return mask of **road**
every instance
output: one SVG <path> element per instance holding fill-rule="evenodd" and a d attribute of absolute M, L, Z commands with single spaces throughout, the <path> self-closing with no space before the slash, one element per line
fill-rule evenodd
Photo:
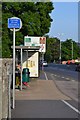
<path fill-rule="evenodd" d="M 58 77 L 58 75 L 63 76 L 63 74 L 65 78 L 69 78 L 69 80 L 80 80 L 78 79 L 79 75 L 79 74 L 76 70 L 75 72 L 76 65 L 69 65 L 55 64 L 49 64 L 48 68 L 50 72 L 54 72 L 54 75 L 55 73 Z M 46 67 L 46 69 L 47 69 L 47 68 Z"/>

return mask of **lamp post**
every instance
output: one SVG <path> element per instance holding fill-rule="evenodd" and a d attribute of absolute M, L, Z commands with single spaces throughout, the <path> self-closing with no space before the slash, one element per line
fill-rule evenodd
<path fill-rule="evenodd" d="M 61 65 L 61 40 L 60 42 L 60 58 L 59 56 L 60 63 Z"/>
<path fill-rule="evenodd" d="M 72 61 L 73 59 L 73 41 L 71 41 L 72 45 Z"/>
<path fill-rule="evenodd" d="M 60 53 L 59 57 L 60 63 L 61 65 L 61 57 L 62 59 L 61 50 L 61 39 L 60 42 Z M 63 36 L 64 34 L 65 33 L 60 33 L 62 34 L 58 33 L 59 36 Z"/>

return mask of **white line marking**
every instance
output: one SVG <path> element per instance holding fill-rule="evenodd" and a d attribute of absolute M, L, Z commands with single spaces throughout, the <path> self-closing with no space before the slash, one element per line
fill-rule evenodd
<path fill-rule="evenodd" d="M 74 107 L 64 100 L 60 100 L 63 102 L 76 112 L 79 114 L 80 114 L 80 111 Z"/>
<path fill-rule="evenodd" d="M 48 78 L 45 72 L 44 72 L 46 80 L 48 80 Z"/>
<path fill-rule="evenodd" d="M 58 74 L 57 77 L 60 77 Z"/>
<path fill-rule="evenodd" d="M 53 75 L 56 76 L 58 75 Z"/>
<path fill-rule="evenodd" d="M 54 76 L 66 79 L 67 80 L 76 81 L 74 80 L 73 80 L 69 78 L 67 78 L 63 76 L 62 77 L 58 75 L 54 74 L 50 74 L 53 76 Z"/>
<path fill-rule="evenodd" d="M 65 79 L 70 80 L 69 78 L 65 78 Z"/>
<path fill-rule="evenodd" d="M 53 76 L 55 74 L 50 74 Z"/>
<path fill-rule="evenodd" d="M 66 77 L 62 77 L 60 78 L 64 78 Z"/>
<path fill-rule="evenodd" d="M 74 82 L 76 80 L 70 80 Z"/>

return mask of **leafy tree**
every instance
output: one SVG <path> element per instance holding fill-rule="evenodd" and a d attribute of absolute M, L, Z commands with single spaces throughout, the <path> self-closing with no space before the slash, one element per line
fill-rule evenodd
<path fill-rule="evenodd" d="M 79 56 L 80 58 L 80 56 L 79 52 L 80 48 L 76 42 L 71 39 L 67 39 L 66 41 L 62 42 L 62 60 L 67 60 L 72 59 L 72 41 L 73 43 L 73 59 L 77 59 Z"/>
<path fill-rule="evenodd" d="M 60 59 L 59 58 L 59 54 L 60 50 L 59 48 L 61 48 L 59 46 L 60 42 L 58 38 L 47 38 L 47 46 L 46 44 L 47 48 L 46 47 L 47 50 L 45 56 L 47 61 L 50 62 L 56 60 Z"/>
<path fill-rule="evenodd" d="M 12 55 L 11 44 L 12 46 L 12 32 L 7 28 L 7 24 L 8 18 L 14 17 L 15 16 L 21 18 L 22 24 L 22 29 L 18 32 L 16 32 L 16 45 L 24 44 L 23 43 L 24 36 L 28 35 L 31 36 L 42 36 L 49 32 L 49 29 L 51 25 L 52 20 L 49 14 L 54 9 L 53 6 L 52 2 L 35 2 L 37 3 L 31 2 L 12 2 L 14 3 L 10 2 L 3 2 L 2 5 L 2 50 L 3 54 L 2 52 L 3 57 L 11 57 Z"/>
<path fill-rule="evenodd" d="M 75 59 L 80 58 L 80 46 L 77 44 L 79 43 L 77 43 L 71 39 L 67 39 L 66 41 L 62 41 L 61 44 L 61 60 L 63 61 L 64 60 L 68 60 L 72 59 L 72 41 L 73 43 L 73 59 Z M 47 35 L 47 50 L 45 54 L 45 59 L 49 62 L 51 62 L 55 60 L 56 61 L 58 61 L 60 56 L 60 40 L 57 38 L 49 38 Z"/>

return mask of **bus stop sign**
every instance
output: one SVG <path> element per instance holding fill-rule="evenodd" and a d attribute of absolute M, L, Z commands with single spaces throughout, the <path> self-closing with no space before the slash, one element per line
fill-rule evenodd
<path fill-rule="evenodd" d="M 8 18 L 8 28 L 11 28 L 9 29 L 14 28 L 20 28 L 20 19 L 18 18 Z"/>

